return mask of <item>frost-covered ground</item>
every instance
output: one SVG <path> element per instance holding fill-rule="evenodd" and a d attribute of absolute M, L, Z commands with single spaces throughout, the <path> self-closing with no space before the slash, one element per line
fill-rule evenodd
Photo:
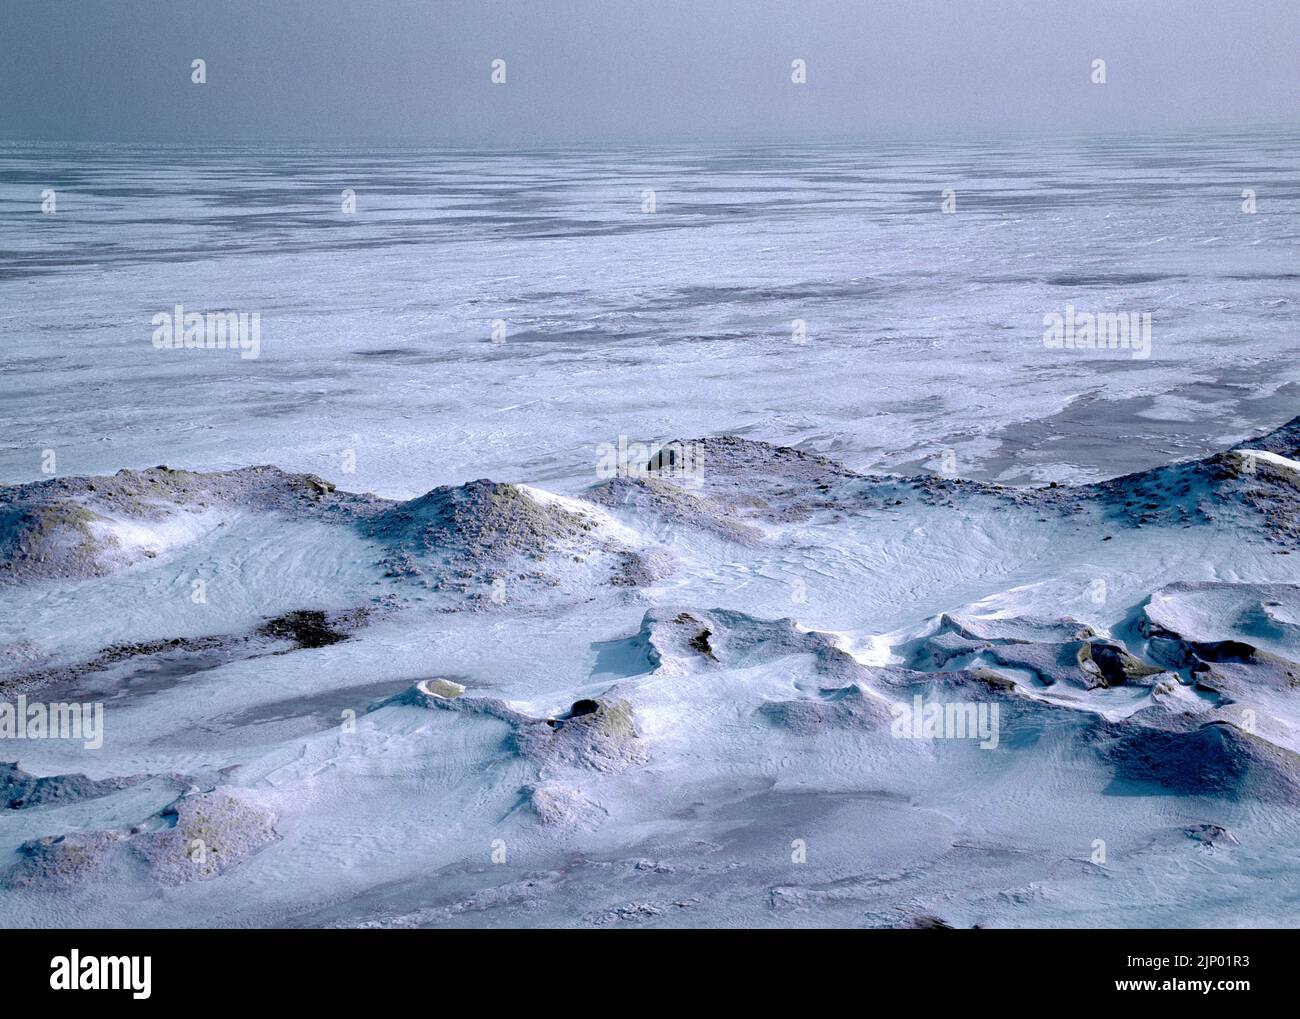
<path fill-rule="evenodd" d="M 1297 137 L 1265 135 L 1079 143 L 788 149 L 485 153 L 0 148 L 2 367 L 0 490 L 0 703 L 104 703 L 104 741 L 0 740 L 1 923 L 8 925 L 684 925 L 1293 926 L 1300 915 L 1300 579 L 1300 388 L 1295 365 Z M 173 307 L 260 312 L 262 355 L 153 349 L 151 316 Z M 1152 313 L 1151 357 L 1044 348 L 1042 316 L 1065 308 Z M 897 716 L 917 698 L 997 719 L 991 738 L 900 738 Z M 691 458 L 639 477 L 601 478 L 602 443 L 682 441 Z M 45 188 L 59 192 L 56 214 L 38 212 Z M 340 211 L 341 189 L 356 190 L 357 213 Z"/>

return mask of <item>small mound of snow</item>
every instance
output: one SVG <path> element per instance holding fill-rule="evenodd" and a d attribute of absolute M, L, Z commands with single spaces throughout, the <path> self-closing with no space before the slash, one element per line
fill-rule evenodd
<path fill-rule="evenodd" d="M 79 579 L 103 575 L 195 540 L 221 521 L 221 510 L 242 509 L 348 523 L 375 513 L 392 504 L 373 496 L 336 492 L 333 485 L 313 475 L 294 475 L 268 465 L 211 473 L 178 470 L 161 466 L 142 471 L 122 470 L 111 476 L 70 477 L 0 488 L 0 580 Z"/>
<path fill-rule="evenodd" d="M 182 797 L 160 814 L 158 819 L 169 826 L 132 836 L 131 847 L 147 861 L 156 880 L 165 885 L 178 885 L 197 880 L 212 880 L 279 838 L 274 828 L 275 815 L 241 796 L 218 790 Z"/>
<path fill-rule="evenodd" d="M 112 852 L 128 837 L 127 833 L 114 830 L 75 832 L 29 840 L 17 847 L 18 863 L 3 879 L 3 885 L 11 889 L 30 889 L 38 891 L 65 891 L 82 886 L 102 873 Z"/>
<path fill-rule="evenodd" d="M 575 702 L 570 711 L 556 718 L 530 721 L 516 729 L 515 740 L 521 753 L 539 765 L 544 771 L 557 767 L 575 767 L 607 772 L 646 761 L 647 754 L 639 738 L 631 703 L 624 699 L 589 699 Z"/>
<path fill-rule="evenodd" d="M 1107 791 L 1120 794 L 1138 792 L 1144 786 L 1156 786 L 1177 794 L 1215 797 L 1231 801 L 1251 799 L 1300 806 L 1300 755 L 1224 722 L 1211 722 L 1187 731 L 1156 728 L 1133 722 L 1117 725 L 1103 722 L 1098 749 L 1114 769 L 1116 784 Z"/>

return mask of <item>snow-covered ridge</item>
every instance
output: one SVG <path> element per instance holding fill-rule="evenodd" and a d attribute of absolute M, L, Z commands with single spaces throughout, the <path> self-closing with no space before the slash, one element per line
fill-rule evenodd
<path fill-rule="evenodd" d="M 659 477 L 621 478 L 594 486 L 587 500 L 561 497 L 537 488 L 483 480 L 438 488 L 404 503 L 341 490 L 315 475 L 295 475 L 267 466 L 208 473 L 159 467 L 101 477 L 73 477 L 0 488 L 0 578 L 70 578 L 105 574 L 122 564 L 156 556 L 215 526 L 222 511 L 241 508 L 354 527 L 392 551 L 394 569 L 409 570 L 413 559 L 429 555 L 478 563 L 489 571 L 517 555 L 541 557 L 560 549 L 634 550 L 645 541 L 604 510 L 621 508 L 744 543 L 760 539 L 762 526 L 804 521 L 821 514 L 865 514 L 913 505 L 958 507 L 984 500 L 1014 508 L 1068 516 L 1097 510 L 1119 524 L 1230 522 L 1259 527 L 1264 538 L 1288 545 L 1299 541 L 1300 494 L 1294 486 L 1300 448 L 1299 417 L 1241 449 L 1090 485 L 1013 488 L 934 475 L 907 477 L 860 475 L 822 456 L 729 436 L 694 440 L 688 445 L 703 451 L 703 491 L 686 491 Z"/>
<path fill-rule="evenodd" d="M 1212 910 L 1222 889 L 1186 878 L 1211 864 L 1243 877 L 1296 843 L 1300 777 L 1300 590 L 1291 567 L 1296 488 L 1284 463 L 1296 454 L 1297 421 L 1240 447 L 1263 452 L 1252 470 L 1231 451 L 1090 485 L 1014 488 L 938 476 L 863 475 L 818 455 L 734 437 L 705 438 L 699 487 L 678 487 L 670 473 L 600 482 L 578 498 L 488 479 L 437 488 L 406 502 L 339 491 L 323 479 L 261 467 L 207 474 L 161 468 L 0 489 L 7 565 L 1 598 L 20 638 L 0 646 L 0 696 L 106 701 L 105 749 L 92 758 L 49 740 L 7 743 L 23 763 L 0 767 L 3 921 L 28 923 L 88 898 L 88 922 L 192 922 L 210 908 L 254 922 L 441 924 L 480 909 L 519 923 L 560 916 L 811 922 L 1042 924 L 1115 913 L 1151 921 L 1151 874 Z M 54 625 L 91 605 L 124 606 L 111 639 L 85 653 L 62 652 Z M 234 590 L 219 587 L 226 554 L 265 557 L 262 529 L 294 552 L 272 571 L 231 567 Z M 185 853 L 199 831 L 215 835 L 218 848 L 195 870 Z M 188 577 L 202 571 L 211 581 L 207 608 L 190 601 Z M 811 846 L 812 871 L 789 870 L 794 839 Z M 167 637 L 141 638 L 143 618 L 177 626 Z M 1087 861 L 1096 838 L 1112 847 L 1108 870 Z M 478 859 L 500 840 L 507 863 Z M 309 572 L 325 560 L 344 563 L 335 573 Z M 645 897 L 622 913 L 629 887 Z M 126 918 L 120 902 L 147 903 Z"/>

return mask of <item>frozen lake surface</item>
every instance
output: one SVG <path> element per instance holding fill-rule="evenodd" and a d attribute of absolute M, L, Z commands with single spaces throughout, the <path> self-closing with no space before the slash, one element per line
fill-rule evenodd
<path fill-rule="evenodd" d="M 1288 135 L 1114 142 L 799 149 L 568 151 L 532 155 L 414 151 L 0 148 L 0 248 L 4 249 L 5 419 L 0 466 L 7 481 L 39 479 L 41 448 L 57 447 L 63 473 L 96 473 L 169 461 L 210 469 L 268 462 L 333 477 L 352 448 L 358 487 L 400 497 L 482 476 L 569 486 L 590 480 L 596 445 L 622 434 L 648 441 L 728 432 L 824 452 L 862 469 L 907 470 L 954 448 L 963 475 L 1015 481 L 1093 479 L 1212 450 L 1292 416 L 1298 138 Z M 255 360 L 152 349 L 150 317 L 177 304 L 199 311 L 259 311 L 263 353 Z M 1045 351 L 1042 317 L 1065 307 L 1153 314 L 1150 358 Z M 57 214 L 39 214 L 42 190 L 57 190 Z M 1257 192 L 1258 214 L 1240 212 L 1245 188 Z M 341 212 L 343 189 L 356 191 L 356 214 Z M 943 189 L 955 190 L 956 213 L 941 213 Z M 506 322 L 506 342 L 490 343 L 494 319 Z M 806 322 L 806 344 L 792 341 L 794 319 Z M 642 212 L 644 190 L 654 190 L 655 212 Z"/>

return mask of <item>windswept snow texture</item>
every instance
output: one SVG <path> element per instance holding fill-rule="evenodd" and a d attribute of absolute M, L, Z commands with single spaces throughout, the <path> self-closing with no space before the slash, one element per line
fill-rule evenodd
<path fill-rule="evenodd" d="M 1068 145 L 505 153 L 197 151 L 0 146 L 0 290 L 6 333 L 0 407 L 0 926 L 805 926 L 938 927 L 1297 926 L 1300 909 L 1300 393 L 1296 372 L 1295 137 L 1274 135 Z M 262 356 L 152 348 L 150 316 L 173 305 L 262 312 Z M 1044 348 L 1041 316 L 1065 306 L 1153 313 L 1152 357 Z M 102 738 L 33 738 L 19 704 L 54 722 L 102 704 Z M 610 448 L 664 448 L 649 473 L 598 471 Z M 33 195 L 60 186 L 58 214 L 41 217 Z M 337 212 L 343 186 L 357 190 L 358 214 Z M 1240 212 L 1241 188 L 1257 189 L 1259 213 Z M 958 213 L 938 212 L 943 188 L 957 189 Z M 641 213 L 641 189 L 656 188 L 657 212 Z"/>
<path fill-rule="evenodd" d="M 184 513 L 218 512 L 229 526 L 298 546 L 265 598 L 197 636 L 209 606 L 173 590 L 174 577 L 221 570 L 229 546 L 207 534 L 108 569 L 71 574 L 67 556 L 30 555 L 0 589 L 11 608 L 57 616 L 64 600 L 118 606 L 115 644 L 78 655 L 14 612 L 0 684 L 31 702 L 107 701 L 105 745 L 92 753 L 61 740 L 13 740 L 24 760 L 0 766 L 8 851 L 0 918 L 8 923 L 455 924 L 720 924 L 973 925 L 1290 923 L 1300 769 L 1300 585 L 1293 583 L 1300 481 L 1227 452 L 1090 485 L 1016 488 L 932 476 L 863 475 L 819 455 L 729 436 L 682 440 L 703 457 L 694 493 L 676 488 L 670 470 L 590 486 L 588 499 L 484 480 L 395 503 L 265 468 L 208 475 L 170 471 L 41 482 L 6 489 L 10 541 L 21 542 L 33 513 L 123 514 L 147 532 Z M 310 583 L 338 548 L 350 549 L 347 568 L 317 603 L 267 616 L 257 610 Z M 1300 454 L 1300 417 L 1245 447 Z M 663 575 L 630 584 L 620 554 L 665 562 Z"/>

